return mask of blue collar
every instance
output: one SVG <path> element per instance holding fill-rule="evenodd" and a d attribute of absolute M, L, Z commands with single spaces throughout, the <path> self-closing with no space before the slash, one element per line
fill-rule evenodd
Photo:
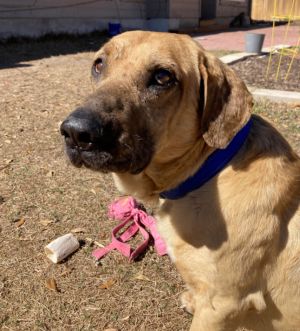
<path fill-rule="evenodd" d="M 242 146 L 248 136 L 251 126 L 252 122 L 251 117 L 246 125 L 237 133 L 228 146 L 224 149 L 218 149 L 213 152 L 201 166 L 197 172 L 173 189 L 159 193 L 161 198 L 175 200 L 183 197 L 190 192 L 197 189 L 203 185 L 222 170 L 236 154 Z"/>

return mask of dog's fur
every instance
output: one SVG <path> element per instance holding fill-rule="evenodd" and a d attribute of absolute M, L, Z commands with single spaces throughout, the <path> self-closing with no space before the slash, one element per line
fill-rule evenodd
<path fill-rule="evenodd" d="M 300 331 L 300 218 L 299 209 L 300 187 L 300 161 L 284 138 L 268 123 L 258 116 L 254 116 L 251 131 L 244 145 L 225 169 L 200 188 L 177 200 L 159 199 L 159 193 L 176 186 L 195 172 L 208 156 L 217 148 L 225 148 L 234 136 L 248 121 L 252 107 L 252 98 L 245 85 L 230 68 L 205 51 L 188 36 L 145 32 L 128 32 L 114 38 L 96 54 L 95 64 L 100 57 L 106 61 L 102 72 L 96 79 L 95 91 L 84 104 L 100 114 L 103 120 L 112 121 L 121 131 L 117 138 L 127 152 L 118 147 L 112 160 L 122 153 L 123 167 L 118 162 L 118 168 L 86 160 L 86 165 L 97 170 L 112 171 L 117 187 L 123 192 L 145 200 L 150 199 L 157 201 L 158 207 L 157 220 L 160 232 L 167 244 L 169 253 L 186 283 L 188 290 L 181 298 L 188 311 L 194 314 L 191 331 L 210 331 L 235 330 L 239 325 L 258 331 Z M 159 67 L 173 71 L 177 82 L 164 89 L 153 87 L 147 83 L 153 69 Z M 143 154 L 146 160 L 143 165 Z"/>

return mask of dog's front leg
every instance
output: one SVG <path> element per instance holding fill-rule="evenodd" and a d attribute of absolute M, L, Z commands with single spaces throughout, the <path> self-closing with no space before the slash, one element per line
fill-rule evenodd
<path fill-rule="evenodd" d="M 208 301 L 204 302 L 203 298 L 195 298 L 195 310 L 193 320 L 189 331 L 232 331 L 236 330 L 236 326 L 233 321 L 238 314 L 239 308 L 238 302 L 234 298 L 214 297 L 212 301 Z"/>

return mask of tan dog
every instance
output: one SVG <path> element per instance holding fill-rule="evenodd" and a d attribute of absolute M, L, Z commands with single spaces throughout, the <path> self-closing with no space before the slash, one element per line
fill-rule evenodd
<path fill-rule="evenodd" d="M 197 45 L 190 37 L 181 35 L 144 32 L 128 32 L 114 38 L 100 49 L 96 55 L 92 70 L 95 82 L 95 92 L 87 98 L 82 107 L 73 112 L 62 124 L 61 130 L 66 140 L 67 152 L 72 162 L 77 166 L 84 165 L 95 170 L 113 172 L 115 182 L 121 191 L 139 198 L 156 200 L 159 206 L 157 217 L 160 231 L 168 246 L 169 253 L 187 285 L 188 291 L 181 298 L 187 309 L 194 314 L 191 331 L 210 331 L 235 330 L 239 325 L 258 331 L 300 331 L 300 221 L 299 208 L 300 186 L 300 161 L 286 141 L 273 127 L 258 116 L 253 116 L 250 132 L 245 142 L 230 162 L 217 174 L 203 185 L 179 199 L 159 199 L 159 194 L 177 186 L 195 173 L 209 156 L 218 149 L 224 149 L 249 120 L 253 99 L 244 84 L 231 69 Z"/>

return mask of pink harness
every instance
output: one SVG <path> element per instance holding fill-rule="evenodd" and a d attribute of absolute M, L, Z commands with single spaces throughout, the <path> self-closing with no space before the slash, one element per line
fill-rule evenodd
<path fill-rule="evenodd" d="M 109 208 L 109 217 L 116 219 L 122 222 L 112 230 L 112 240 L 110 244 L 103 248 L 96 249 L 92 254 L 98 261 L 100 259 L 112 250 L 116 249 L 117 250 L 132 261 L 142 253 L 146 249 L 149 244 L 150 236 L 153 238 L 156 251 L 161 256 L 166 254 L 166 246 L 163 240 L 158 233 L 155 220 L 153 217 L 144 212 L 138 204 L 136 200 L 131 197 L 125 197 L 127 198 L 122 198 L 112 203 Z M 143 242 L 134 249 L 126 242 L 138 233 L 139 231 L 144 239 Z M 118 236 L 118 232 L 127 226 L 127 229 L 122 234 Z"/>

